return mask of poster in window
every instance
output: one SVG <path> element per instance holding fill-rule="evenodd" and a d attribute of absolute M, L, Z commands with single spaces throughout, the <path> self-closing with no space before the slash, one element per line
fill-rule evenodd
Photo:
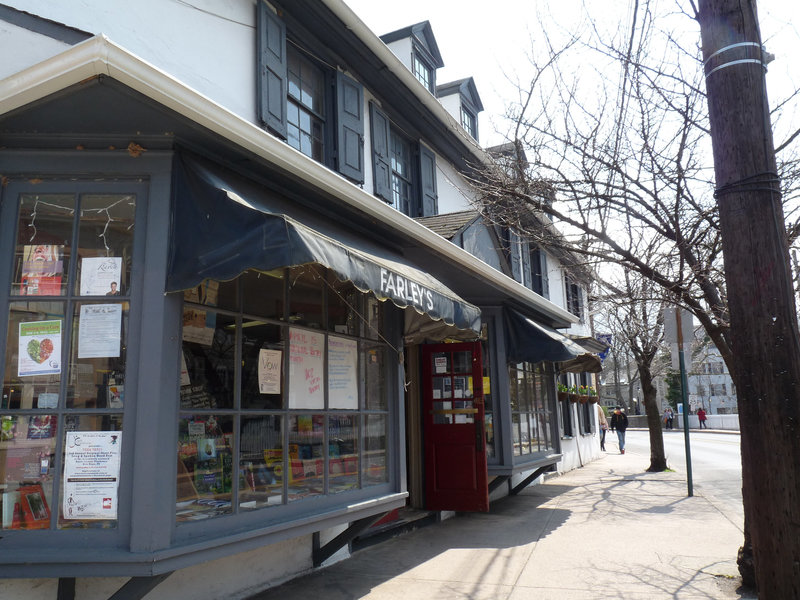
<path fill-rule="evenodd" d="M 49 321 L 23 322 L 19 324 L 18 377 L 29 376 L 59 374 L 61 370 L 60 362 L 61 358 L 61 320 L 51 320 Z"/>
<path fill-rule="evenodd" d="M 122 310 L 122 304 L 85 304 L 81 306 L 80 315 L 78 343 L 78 358 L 91 358 L 120 357 Z"/>
<path fill-rule="evenodd" d="M 328 376 L 329 408 L 358 410 L 358 391 L 357 370 L 358 350 L 357 341 L 345 338 L 330 336 L 328 340 Z"/>
<path fill-rule="evenodd" d="M 281 370 L 282 352 L 279 350 L 265 349 L 261 348 L 259 352 L 258 365 L 258 372 L 259 394 L 281 394 Z"/>
<path fill-rule="evenodd" d="M 211 346 L 213 341 L 216 328 L 216 312 L 186 308 L 183 312 L 183 318 L 182 341 L 196 343 L 206 346 Z"/>
<path fill-rule="evenodd" d="M 63 245 L 23 245 L 23 258 L 20 291 L 21 295 L 35 296 L 60 295 L 63 272 Z"/>
<path fill-rule="evenodd" d="M 303 408 L 316 409 L 324 407 L 323 372 L 323 360 L 324 338 L 323 334 L 297 328 L 290 328 L 289 403 L 289 408 Z"/>
<path fill-rule="evenodd" d="M 66 445 L 64 461 L 63 519 L 95 520 L 117 519 L 121 445 L 121 431 L 68 431 L 66 435 Z"/>
<path fill-rule="evenodd" d="M 81 260 L 80 296 L 117 296 L 121 294 L 122 257 L 87 257 Z"/>

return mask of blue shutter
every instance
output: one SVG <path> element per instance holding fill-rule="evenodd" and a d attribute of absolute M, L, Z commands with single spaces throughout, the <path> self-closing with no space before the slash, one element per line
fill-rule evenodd
<path fill-rule="evenodd" d="M 257 79 L 258 97 L 258 115 L 261 123 L 285 139 L 287 132 L 286 113 L 287 85 L 286 31 L 284 22 L 263 2 L 258 3 L 257 59 L 258 73 Z"/>
<path fill-rule="evenodd" d="M 337 71 L 337 168 L 342 175 L 360 184 L 364 182 L 363 147 L 364 124 L 363 113 L 363 86 L 343 73 Z"/>
<path fill-rule="evenodd" d="M 434 153 L 420 143 L 420 174 L 421 202 L 421 217 L 433 216 L 438 214 L 438 200 L 436 180 L 436 161 Z"/>
<path fill-rule="evenodd" d="M 549 282 L 548 271 L 547 256 L 545 251 L 540 248 L 538 252 L 540 261 L 539 266 L 541 277 L 542 295 L 545 299 L 549 299 Z"/>
<path fill-rule="evenodd" d="M 388 202 L 392 203 L 391 186 L 390 132 L 390 124 L 388 119 L 378 108 L 374 103 L 370 103 L 370 112 L 374 185 L 374 194 Z"/>
<path fill-rule="evenodd" d="M 522 275 L 522 268 L 520 252 L 520 237 L 513 230 L 509 230 L 510 261 L 511 263 L 512 276 L 516 281 L 521 283 L 523 282 Z"/>

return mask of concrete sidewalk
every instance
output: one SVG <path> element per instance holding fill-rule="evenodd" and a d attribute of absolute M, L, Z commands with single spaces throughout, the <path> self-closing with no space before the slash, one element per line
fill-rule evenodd
<path fill-rule="evenodd" d="M 591 464 L 493 503 L 488 514 L 464 514 L 360 551 L 348 559 L 252 597 L 250 600 L 350 599 L 399 600 L 526 600 L 619 598 L 624 599 L 700 599 L 756 598 L 737 592 L 739 581 L 735 558 L 742 539 L 741 525 L 695 488 L 695 496 L 688 499 L 684 473 L 645 473 L 650 457 L 630 452 L 623 455 L 610 453 Z"/>

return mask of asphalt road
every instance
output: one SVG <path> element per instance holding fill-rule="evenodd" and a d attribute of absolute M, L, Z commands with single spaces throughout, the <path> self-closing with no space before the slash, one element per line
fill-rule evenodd
<path fill-rule="evenodd" d="M 701 494 L 706 497 L 740 529 L 743 529 L 743 513 L 741 489 L 741 470 L 740 437 L 738 433 L 709 433 L 690 430 L 690 449 L 693 485 L 695 494 Z M 684 436 L 682 430 L 663 431 L 665 451 L 669 468 L 685 475 L 687 471 Z M 642 455 L 649 458 L 650 447 L 648 431 L 628 431 L 626 439 L 627 454 Z M 616 435 L 611 434 L 606 439 L 616 443 Z M 615 443 L 607 446 L 611 451 Z"/>

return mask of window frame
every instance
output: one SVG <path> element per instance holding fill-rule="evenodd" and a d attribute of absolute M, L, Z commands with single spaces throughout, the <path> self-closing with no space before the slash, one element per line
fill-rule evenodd
<path fill-rule="evenodd" d="M 136 411 L 140 365 L 139 356 L 145 257 L 146 221 L 150 183 L 138 175 L 142 165 L 136 165 L 136 173 L 102 181 L 79 177 L 48 177 L 34 185 L 28 177 L 18 179 L 10 176 L 2 194 L 4 200 L 0 204 L 0 255 L 8 257 L 0 262 L 0 281 L 9 284 L 0 294 L 0 335 L 5 353 L 0 353 L 4 365 L 8 353 L 9 313 L 11 304 L 23 302 L 57 302 L 63 306 L 62 329 L 62 369 L 59 379 L 57 408 L 0 409 L 0 413 L 24 416 L 57 415 L 53 453 L 53 485 L 50 506 L 50 525 L 36 535 L 33 541 L 27 536 L 27 530 L 3 530 L 3 534 L 21 549 L 31 543 L 39 547 L 44 540 L 56 547 L 63 543 L 77 543 L 98 544 L 102 546 L 123 544 L 136 534 L 131 522 L 135 519 L 135 509 L 132 505 L 132 467 L 136 434 L 132 416 Z M 122 407 L 89 408 L 81 406 L 68 406 L 66 393 L 69 386 L 72 352 L 74 342 L 76 306 L 104 302 L 99 296 L 81 296 L 76 284 L 80 238 L 80 215 L 75 212 L 70 240 L 71 253 L 64 293 L 58 296 L 29 296 L 10 293 L 14 278 L 20 199 L 23 194 L 41 195 L 54 194 L 70 194 L 77 197 L 100 195 L 132 195 L 137 199 L 133 217 L 134 231 L 132 243 L 130 278 L 115 303 L 127 304 L 127 329 L 125 341 L 125 401 Z M 117 517 L 113 527 L 89 528 L 60 527 L 62 503 L 64 458 L 66 431 L 65 417 L 89 418 L 94 417 L 120 418 L 122 425 L 122 443 L 119 475 Z M 130 170 L 129 166 L 118 171 L 124 173 Z"/>
<path fill-rule="evenodd" d="M 237 306 L 216 307 L 180 300 L 184 308 L 205 309 L 233 317 L 237 323 L 234 361 L 235 371 L 232 406 L 228 408 L 204 408 L 195 410 L 178 406 L 176 410 L 176 427 L 186 415 L 223 414 L 232 417 L 232 463 L 235 473 L 239 468 L 242 437 L 241 424 L 244 419 L 261 416 L 278 416 L 281 420 L 282 460 L 285 467 L 289 466 L 290 423 L 293 418 L 304 415 L 322 415 L 324 493 L 309 497 L 289 500 L 288 491 L 291 486 L 288 468 L 284 468 L 282 500 L 278 504 L 251 509 L 240 507 L 240 491 L 237 483 L 232 483 L 230 494 L 230 512 L 195 522 L 177 523 L 177 536 L 191 535 L 184 532 L 199 528 L 224 531 L 233 522 L 256 523 L 303 512 L 310 498 L 316 507 L 321 503 L 333 506 L 381 495 L 395 488 L 397 475 L 395 465 L 398 448 L 394 433 L 396 414 L 397 371 L 391 356 L 391 345 L 381 339 L 392 339 L 395 328 L 393 310 L 380 303 L 367 293 L 359 292 L 358 312 L 363 313 L 372 303 L 381 306 L 380 323 L 383 330 L 382 336 L 372 337 L 360 321 L 355 334 L 337 332 L 329 327 L 329 287 L 320 283 L 321 300 L 323 308 L 323 322 L 319 328 L 306 324 L 293 323 L 291 318 L 292 302 L 287 283 L 290 269 L 283 269 L 283 315 L 267 317 L 246 312 L 244 283 L 240 277 L 235 280 Z M 280 327 L 284 354 L 282 362 L 282 406 L 277 408 L 251 408 L 242 405 L 242 323 L 253 320 Z M 288 358 L 289 330 L 316 332 L 324 337 L 323 408 L 304 409 L 290 406 L 288 387 L 290 366 Z M 357 488 L 335 493 L 329 489 L 328 454 L 329 417 L 337 415 L 351 416 L 357 420 L 359 466 Z M 356 340 L 358 345 L 359 405 L 356 410 L 329 407 L 327 376 L 328 339 L 332 336 Z M 376 415 L 385 418 L 385 479 L 380 483 L 367 484 L 363 481 L 367 443 L 366 423 Z M 366 403 L 363 373 L 365 352 L 373 345 L 383 346 L 385 362 L 382 366 L 385 404 L 382 408 L 370 408 Z M 319 268 L 320 273 L 328 273 L 325 269 Z M 184 348 L 181 340 L 178 347 Z"/>
<path fill-rule="evenodd" d="M 257 65 L 257 119 L 260 125 L 284 140 L 288 140 L 287 116 L 289 101 L 289 91 L 288 56 L 290 47 L 322 72 L 324 77 L 324 102 L 326 118 L 323 132 L 324 146 L 322 164 L 359 185 L 364 183 L 364 134 L 365 110 L 363 86 L 345 73 L 343 68 L 332 66 L 338 63 L 330 50 L 301 35 L 302 28 L 296 25 L 297 33 L 287 29 L 286 21 L 262 0 L 257 3 L 256 47 Z"/>

